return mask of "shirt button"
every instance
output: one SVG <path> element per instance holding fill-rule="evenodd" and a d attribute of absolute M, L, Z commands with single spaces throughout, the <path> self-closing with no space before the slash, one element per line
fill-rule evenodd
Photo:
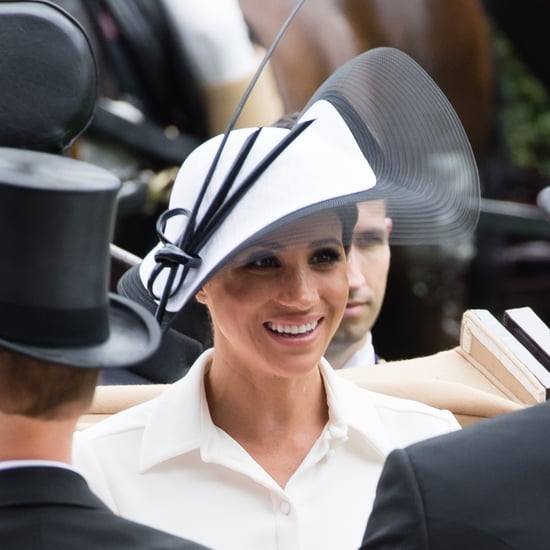
<path fill-rule="evenodd" d="M 280 505 L 280 509 L 283 514 L 285 515 L 289 515 L 291 508 L 291 506 L 289 502 L 287 501 L 282 501 Z"/>

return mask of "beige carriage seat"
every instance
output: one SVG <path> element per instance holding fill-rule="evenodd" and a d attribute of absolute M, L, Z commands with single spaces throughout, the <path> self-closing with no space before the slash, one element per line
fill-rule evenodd
<path fill-rule="evenodd" d="M 550 374 L 525 346 L 493 316 L 486 310 L 468 310 L 463 314 L 460 343 L 457 347 L 428 356 L 339 371 L 340 375 L 370 390 L 423 402 L 435 407 L 451 410 L 462 426 L 487 418 L 514 411 L 546 400 L 550 381 Z M 165 390 L 168 385 L 152 384 L 150 385 L 98 386 L 92 408 L 81 419 L 78 429 L 83 429 L 108 416 L 124 409 L 155 397 Z"/>
<path fill-rule="evenodd" d="M 487 310 L 468 310 L 463 314 L 460 341 L 457 347 L 428 356 L 347 370 L 340 374 L 366 388 L 388 394 L 417 400 L 438 408 L 448 409 L 453 412 L 462 426 L 544 401 L 548 398 L 550 385 L 550 374 L 532 352 Z M 529 313 L 527 326 L 522 327 L 530 333 L 529 323 L 537 321 L 539 331 L 541 320 L 528 308 L 521 308 Z"/>

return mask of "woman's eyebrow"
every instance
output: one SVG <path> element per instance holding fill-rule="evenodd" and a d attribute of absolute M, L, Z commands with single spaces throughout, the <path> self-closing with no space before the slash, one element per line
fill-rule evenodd
<path fill-rule="evenodd" d="M 262 241 L 255 244 L 249 248 L 251 253 L 274 252 L 283 252 L 294 246 L 295 244 L 291 238 L 284 241 Z M 322 239 L 318 239 L 311 241 L 307 244 L 301 245 L 301 247 L 313 248 L 317 248 L 325 246 L 342 246 L 342 240 L 334 237 L 329 237 Z"/>
<path fill-rule="evenodd" d="M 342 240 L 337 238 L 331 237 L 329 238 L 321 239 L 313 241 L 310 243 L 310 247 L 313 248 L 317 248 L 325 246 L 343 246 Z"/>
<path fill-rule="evenodd" d="M 254 251 L 282 251 L 287 247 L 278 241 L 259 241 L 250 247 L 249 250 Z"/>

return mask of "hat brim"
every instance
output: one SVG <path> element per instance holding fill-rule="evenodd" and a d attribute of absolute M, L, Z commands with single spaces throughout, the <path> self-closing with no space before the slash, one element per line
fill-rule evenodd
<path fill-rule="evenodd" d="M 0 338 L 0 347 L 51 363 L 82 368 L 95 368 L 128 367 L 140 362 L 150 357 L 159 346 L 161 335 L 160 328 L 152 316 L 141 306 L 121 296 L 110 294 L 109 313 L 109 336 L 104 342 L 90 346 L 68 347 L 50 347 L 30 346 Z"/>

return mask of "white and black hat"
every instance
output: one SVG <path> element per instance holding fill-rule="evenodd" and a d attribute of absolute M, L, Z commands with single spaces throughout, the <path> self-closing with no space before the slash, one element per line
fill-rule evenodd
<path fill-rule="evenodd" d="M 173 187 L 168 211 L 160 218 L 157 229 L 161 241 L 144 259 L 139 268 L 139 281 L 160 304 L 160 308 L 177 313 L 203 284 L 241 251 L 270 232 L 307 215 L 366 200 L 384 199 L 394 223 L 393 242 L 403 244 L 427 244 L 471 234 L 477 223 L 479 208 L 479 178 L 472 150 L 460 121 L 445 96 L 423 69 L 404 53 L 392 48 L 377 48 L 357 56 L 332 75 L 318 90 L 291 129 L 271 127 L 234 130 L 203 143 L 183 163 Z M 138 275 L 135 269 L 125 276 L 135 281 Z"/>

